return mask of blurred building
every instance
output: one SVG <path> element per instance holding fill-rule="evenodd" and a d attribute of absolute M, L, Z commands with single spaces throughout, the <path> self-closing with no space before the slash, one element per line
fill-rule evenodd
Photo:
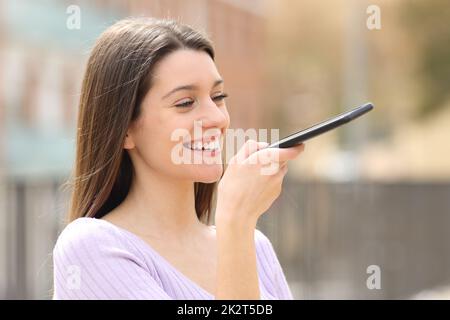
<path fill-rule="evenodd" d="M 225 80 L 225 87 L 230 96 L 227 104 L 231 117 L 231 128 L 258 128 L 262 120 L 261 108 L 264 89 L 263 64 L 265 40 L 264 0 L 251 1 L 221 0 L 204 0 L 184 1 L 170 0 L 168 1 L 147 1 L 129 2 L 128 11 L 130 15 L 143 15 L 178 18 L 182 21 L 205 31 L 210 36 L 214 43 L 217 57 L 216 61 L 220 72 Z"/>
<path fill-rule="evenodd" d="M 100 33 L 117 20 L 130 16 L 148 16 L 175 19 L 193 26 L 207 33 L 212 39 L 215 45 L 218 67 L 225 81 L 232 126 L 242 128 L 259 127 L 264 79 L 261 70 L 264 41 L 264 19 L 262 1 L 245 2 L 228 0 L 100 1 L 0 1 L 0 128 L 0 232 L 0 298 L 47 298 L 51 296 L 51 251 L 57 235 L 61 229 L 67 203 L 67 194 L 61 192 L 60 185 L 68 176 L 72 167 L 75 148 L 74 143 L 78 101 L 83 73 L 89 50 Z M 75 4 L 80 10 L 81 24 L 79 29 L 69 29 L 66 24 L 68 16 L 74 12 L 67 9 Z"/>
<path fill-rule="evenodd" d="M 81 80 L 89 48 L 100 32 L 115 21 L 123 17 L 140 15 L 173 18 L 192 25 L 208 33 L 215 44 L 219 69 L 223 76 L 230 95 L 229 106 L 233 126 L 241 128 L 252 127 L 257 128 L 260 122 L 260 110 L 263 88 L 261 48 L 264 40 L 264 20 L 261 7 L 259 11 L 255 9 L 261 1 L 253 2 L 251 7 L 238 1 L 206 0 L 174 1 L 106 1 L 95 3 L 84 1 L 77 2 L 81 13 L 81 28 L 72 30 L 66 29 L 67 7 L 72 3 L 51 2 L 39 3 L 31 1 L 0 1 L 3 13 L 1 46 L 2 80 L 2 127 L 8 140 L 4 141 L 2 168 L 7 168 L 7 172 L 20 175 L 45 173 L 65 175 L 70 167 L 74 149 L 73 138 Z"/>

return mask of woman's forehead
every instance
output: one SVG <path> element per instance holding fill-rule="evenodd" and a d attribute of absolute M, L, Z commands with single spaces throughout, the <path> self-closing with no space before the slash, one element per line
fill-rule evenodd
<path fill-rule="evenodd" d="M 168 88 L 191 84 L 195 84 L 199 86 L 214 83 L 221 78 L 214 62 L 210 56 L 206 52 L 198 50 L 180 49 L 166 56 L 159 62 L 154 71 L 153 84 L 160 87 Z"/>

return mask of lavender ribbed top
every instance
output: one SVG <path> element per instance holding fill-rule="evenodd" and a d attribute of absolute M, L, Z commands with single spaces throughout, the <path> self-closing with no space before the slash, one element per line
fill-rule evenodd
<path fill-rule="evenodd" d="M 93 218 L 79 218 L 67 225 L 59 236 L 53 251 L 54 277 L 54 299 L 214 299 L 214 295 L 201 287 L 183 274 L 157 252 L 146 242 L 136 235 L 105 220 Z M 269 239 L 261 231 L 255 230 L 255 240 L 261 299 L 293 299 L 283 271 Z"/>

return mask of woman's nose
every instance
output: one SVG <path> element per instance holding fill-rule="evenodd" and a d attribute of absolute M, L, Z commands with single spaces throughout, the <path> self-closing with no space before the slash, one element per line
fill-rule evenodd
<path fill-rule="evenodd" d="M 203 126 L 208 127 L 221 127 L 219 128 L 227 127 L 229 122 L 229 116 L 225 105 L 219 106 L 211 99 L 202 105 L 202 114 L 199 120 L 203 121 L 202 122 Z"/>

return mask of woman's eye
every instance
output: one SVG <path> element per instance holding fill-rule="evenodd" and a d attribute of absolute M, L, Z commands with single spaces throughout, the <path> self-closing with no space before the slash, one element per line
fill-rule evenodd
<path fill-rule="evenodd" d="M 219 102 L 223 100 L 228 97 L 228 94 L 224 93 L 221 94 L 216 96 L 215 96 L 212 98 L 214 101 Z"/>
<path fill-rule="evenodd" d="M 187 101 L 174 105 L 177 107 L 184 108 L 186 108 L 192 106 L 192 104 L 195 102 L 191 100 Z"/>
<path fill-rule="evenodd" d="M 187 108 L 191 107 L 194 103 L 196 101 L 192 100 L 186 100 L 186 101 L 176 104 L 175 103 L 175 107 L 183 108 Z M 212 98 L 215 102 L 219 102 L 223 101 L 227 96 L 228 98 L 228 94 L 224 93 L 212 97 Z"/>

